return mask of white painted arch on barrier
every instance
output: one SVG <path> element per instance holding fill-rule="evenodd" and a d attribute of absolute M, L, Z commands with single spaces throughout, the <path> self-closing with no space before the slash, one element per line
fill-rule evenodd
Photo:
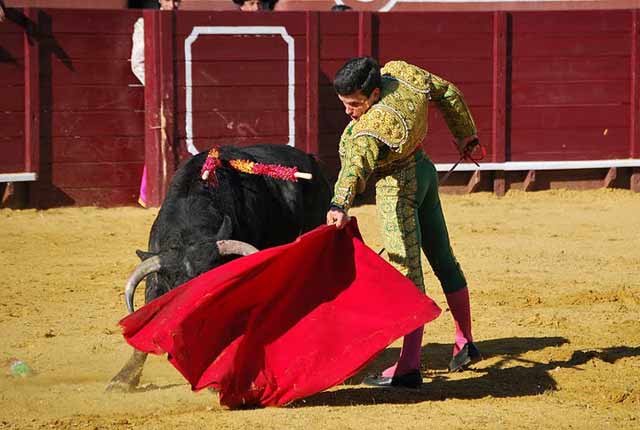
<path fill-rule="evenodd" d="M 287 145 L 295 147 L 295 42 L 284 26 L 194 26 L 190 35 L 186 38 L 184 43 L 185 55 L 185 69 L 186 113 L 185 118 L 186 144 L 188 152 L 194 155 L 199 152 L 193 143 L 193 127 L 192 108 L 193 104 L 192 85 L 192 54 L 191 49 L 193 44 L 200 35 L 280 35 L 284 40 L 287 45 L 288 57 L 288 133 L 289 133 Z"/>

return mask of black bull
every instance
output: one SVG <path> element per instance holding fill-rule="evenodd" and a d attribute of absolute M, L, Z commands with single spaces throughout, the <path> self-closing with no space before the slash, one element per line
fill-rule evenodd
<path fill-rule="evenodd" d="M 299 172 L 307 172 L 313 175 L 311 180 L 300 179 L 296 182 L 243 173 L 224 165 L 216 170 L 217 187 L 200 179 L 200 172 L 206 158 L 206 151 L 188 160 L 176 173 L 150 233 L 148 252 L 137 251 L 142 261 L 132 274 L 127 284 L 125 294 L 129 311 L 133 311 L 133 295 L 139 282 L 146 277 L 145 304 L 193 278 L 236 257 L 228 254 L 245 254 L 247 248 L 263 249 L 293 241 L 297 236 L 322 224 L 331 199 L 331 190 L 315 159 L 301 151 L 285 145 L 258 145 L 250 147 L 220 147 L 220 160 L 242 159 L 263 163 L 297 167 Z M 107 390 L 129 391 L 137 388 L 147 354 L 135 350 L 133 355 L 108 385 Z M 230 243 L 236 245 L 235 249 L 225 249 Z"/>

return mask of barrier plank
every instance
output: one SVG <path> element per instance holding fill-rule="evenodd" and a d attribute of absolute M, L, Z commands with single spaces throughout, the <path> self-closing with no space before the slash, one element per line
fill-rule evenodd
<path fill-rule="evenodd" d="M 492 14 L 488 12 L 460 13 L 436 12 L 416 12 L 408 14 L 403 13 L 377 14 L 378 22 L 378 29 L 380 34 L 387 35 L 400 33 L 406 35 L 405 44 L 413 44 L 413 39 L 412 34 L 415 36 L 422 33 L 464 34 L 464 44 L 468 41 L 468 35 L 471 33 L 482 33 L 491 34 L 492 30 Z"/>
<path fill-rule="evenodd" d="M 50 73 L 41 73 L 41 82 L 46 85 L 74 85 L 115 85 L 125 87 L 131 85 L 137 86 L 139 82 L 131 70 L 129 59 L 121 59 L 121 61 L 114 61 L 108 57 L 96 60 L 91 60 L 73 59 L 73 68 L 59 61 L 52 61 L 51 66 Z"/>
<path fill-rule="evenodd" d="M 48 50 L 52 53 L 54 58 L 67 60 L 71 65 L 78 60 L 97 60 L 108 61 L 129 60 L 131 55 L 132 41 L 130 35 L 116 34 L 102 34 L 98 33 L 86 34 L 80 34 L 62 33 L 51 36 L 42 38 L 40 42 L 43 49 Z"/>
<path fill-rule="evenodd" d="M 0 61 L 0 87 L 13 86 L 19 85 L 22 86 L 24 79 L 24 72 L 23 63 L 21 59 L 20 62 L 4 62 Z M 2 55 L 2 51 L 0 47 L 0 56 Z"/>
<path fill-rule="evenodd" d="M 0 111 L 0 124 L 2 124 L 2 137 L 17 137 L 21 138 L 24 137 L 24 112 L 14 112 Z"/>
<path fill-rule="evenodd" d="M 630 80 L 629 55 L 624 56 L 616 56 L 596 57 L 590 56 L 571 58 L 561 58 L 555 57 L 542 59 L 538 58 L 513 58 L 512 71 L 513 80 L 520 82 L 528 81 L 563 82 L 594 80 Z"/>
<path fill-rule="evenodd" d="M 42 114 L 42 123 L 50 121 L 51 127 L 43 127 L 42 136 L 142 136 L 144 127 L 143 112 L 127 112 L 123 111 L 111 112 L 102 112 L 91 111 L 87 112 L 54 112 L 51 114 Z"/>
<path fill-rule="evenodd" d="M 275 60 L 288 61 L 288 43 L 279 35 L 268 34 L 218 35 L 201 34 L 191 45 L 192 61 L 244 61 L 248 60 L 271 61 Z M 299 37 L 294 39 L 294 52 L 295 56 L 294 60 L 303 60 L 305 55 L 305 40 Z M 185 51 L 184 42 L 180 38 L 175 58 L 179 61 L 185 61 Z"/>
<path fill-rule="evenodd" d="M 224 111 L 247 111 L 278 110 L 287 109 L 289 96 L 287 84 L 277 86 L 245 87 L 198 87 L 192 89 L 192 112 L 199 112 L 203 111 L 210 112 L 215 110 Z M 177 112 L 186 112 L 186 105 L 185 88 L 179 87 L 177 91 L 179 95 L 177 102 Z M 296 106 L 300 107 L 304 106 L 304 87 L 296 84 L 294 97 Z"/>
<path fill-rule="evenodd" d="M 210 137 L 214 138 L 251 137 L 262 137 L 288 135 L 289 131 L 289 111 L 233 112 L 217 112 L 197 113 L 192 115 L 193 126 L 192 130 L 194 138 Z M 295 128 L 297 137 L 304 133 L 305 110 L 301 109 L 296 111 L 296 117 Z M 177 131 L 179 136 L 185 136 L 185 116 L 182 112 L 177 117 Z"/>
<path fill-rule="evenodd" d="M 612 128 L 628 128 L 630 122 L 628 105 L 595 105 L 593 106 L 551 106 L 529 107 L 513 107 L 511 117 L 511 124 L 513 129 L 551 129 L 582 128 L 598 128 L 603 131 Z"/>
<path fill-rule="evenodd" d="M 11 63 L 9 64 L 21 63 L 24 57 L 23 44 L 23 35 L 21 29 L 20 32 L 12 33 L 3 33 L 0 42 L 0 63 Z"/>
<path fill-rule="evenodd" d="M 271 14 L 267 13 L 261 13 L 255 14 L 236 11 L 222 11 L 208 14 L 201 11 L 178 11 L 176 14 L 176 25 L 175 34 L 182 39 L 190 35 L 194 27 L 198 26 L 205 27 L 209 26 L 246 27 L 263 27 L 267 26 L 276 27 L 285 27 L 289 35 L 296 36 L 305 35 L 305 24 L 304 19 L 300 19 L 301 13 L 281 12 Z"/>
<path fill-rule="evenodd" d="M 0 27 L 0 35 L 2 35 L 2 39 L 3 45 L 9 38 L 16 37 L 22 37 L 23 29 L 20 25 L 13 21 L 9 18 L 7 18 Z"/>
<path fill-rule="evenodd" d="M 629 55 L 630 36 L 628 32 L 606 33 L 579 33 L 556 34 L 542 33 L 513 33 L 512 52 L 514 58 L 526 57 L 537 57 L 542 64 L 546 61 L 540 58 L 561 57 L 576 57 L 585 58 L 603 56 L 619 57 Z"/>
<path fill-rule="evenodd" d="M 192 61 L 192 86 L 198 86 L 271 86 L 287 84 L 288 80 L 288 62 L 284 59 L 262 61 L 250 59 L 249 60 L 227 61 Z M 185 86 L 185 61 L 176 62 L 176 77 L 178 86 Z M 295 69 L 295 82 L 304 83 L 305 77 L 302 61 L 297 61 Z"/>
<path fill-rule="evenodd" d="M 323 60 L 331 60 L 347 58 L 356 56 L 358 52 L 358 40 L 356 36 L 357 35 L 350 34 L 346 35 L 324 35 L 320 40 L 320 58 Z"/>
<path fill-rule="evenodd" d="M 0 173 L 11 173 L 22 172 L 24 168 L 24 145 L 17 144 L 19 140 L 12 137 L 2 136 L 0 139 L 0 148 L 2 148 L 0 159 Z"/>
<path fill-rule="evenodd" d="M 2 97 L 0 97 L 0 111 L 7 113 L 10 112 L 24 112 L 24 85 L 16 86 L 5 86 L 0 84 L 0 94 L 2 94 Z M 4 133 L 4 126 L 3 128 L 3 135 Z"/>
<path fill-rule="evenodd" d="M 491 58 L 492 48 L 492 40 L 490 35 L 475 34 L 463 43 L 459 40 L 468 36 L 455 33 L 445 34 L 421 34 L 413 36 L 411 44 L 407 43 L 407 36 L 400 34 L 384 34 L 378 40 L 378 55 L 382 63 L 394 59 L 419 59 L 428 60 L 432 59 L 461 58 Z"/>
<path fill-rule="evenodd" d="M 330 12 L 321 12 L 319 15 L 319 26 L 321 35 L 344 35 L 356 37 L 358 32 L 358 16 L 356 13 L 348 14 L 337 14 Z"/>
<path fill-rule="evenodd" d="M 627 128 L 609 128 L 606 135 L 602 129 L 596 128 L 585 129 L 579 128 L 568 128 L 564 129 L 537 129 L 533 130 L 529 129 L 521 130 L 515 128 L 512 132 L 511 154 L 513 161 L 533 161 L 538 160 L 551 161 L 628 158 L 628 142 L 629 134 Z"/>
<path fill-rule="evenodd" d="M 581 82 L 570 82 L 530 83 L 518 81 L 513 83 L 512 90 L 512 100 L 513 106 L 549 105 L 608 104 L 629 104 L 629 97 L 630 81 L 603 81 Z"/>
<path fill-rule="evenodd" d="M 538 33 L 542 34 L 561 33 L 567 34 L 576 33 L 581 34 L 611 32 L 628 32 L 631 26 L 630 11 L 626 10 L 602 10 L 598 11 L 550 11 L 516 12 L 512 13 L 512 26 L 514 34 L 521 33 Z"/>
<path fill-rule="evenodd" d="M 41 9 L 41 13 L 46 15 L 50 20 L 51 31 L 55 34 L 60 35 L 65 34 L 100 34 L 123 35 L 131 35 L 134 23 L 141 15 L 141 10 L 99 10 L 93 9 L 89 10 L 67 9 Z"/>
<path fill-rule="evenodd" d="M 135 106 L 139 109 L 144 109 L 144 92 L 139 88 L 123 86 L 101 86 L 77 85 L 73 86 L 59 85 L 45 90 L 51 92 L 53 102 L 51 108 L 57 112 L 72 111 L 76 112 L 83 111 L 89 112 L 102 111 L 123 111 L 130 112 Z"/>
<path fill-rule="evenodd" d="M 130 187 L 139 181 L 142 173 L 142 163 L 138 162 L 128 162 L 121 161 L 112 163 L 107 162 L 89 163 L 82 162 L 72 163 L 53 163 L 51 166 L 51 174 L 52 182 L 58 186 L 66 189 L 79 188 L 101 188 L 124 187 Z"/>
<path fill-rule="evenodd" d="M 104 206 L 108 207 L 119 206 L 128 206 L 135 205 L 138 197 L 139 187 L 134 186 L 120 187 L 111 187 L 64 188 L 64 194 L 58 188 L 44 187 L 38 187 L 37 189 L 40 207 L 54 207 L 62 204 L 66 205 L 87 206 Z"/>
<path fill-rule="evenodd" d="M 144 158 L 144 141 L 142 136 L 125 137 L 119 136 L 98 136 L 94 137 L 84 136 L 78 136 L 66 137 L 55 136 L 50 139 L 51 153 L 42 153 L 42 162 L 64 163 L 91 162 L 142 162 Z"/>

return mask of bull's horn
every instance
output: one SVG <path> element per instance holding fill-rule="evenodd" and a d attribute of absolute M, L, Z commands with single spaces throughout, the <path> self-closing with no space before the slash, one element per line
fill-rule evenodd
<path fill-rule="evenodd" d="M 133 302 L 135 291 L 139 283 L 149 274 L 159 271 L 162 268 L 160 256 L 156 255 L 143 261 L 138 265 L 129 278 L 125 287 L 125 299 L 128 310 L 130 313 L 134 312 L 134 304 Z"/>
<path fill-rule="evenodd" d="M 224 240 L 229 239 L 232 235 L 233 228 L 231 218 L 227 215 L 225 215 L 222 223 L 217 233 L 216 234 L 216 240 Z"/>
<path fill-rule="evenodd" d="M 234 240 L 220 240 L 216 242 L 219 250 L 220 255 L 237 255 L 246 256 L 258 252 L 258 249 L 251 245 L 245 242 Z"/>

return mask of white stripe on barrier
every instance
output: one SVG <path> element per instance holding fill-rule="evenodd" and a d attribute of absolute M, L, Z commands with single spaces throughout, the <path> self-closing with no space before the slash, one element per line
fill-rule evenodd
<path fill-rule="evenodd" d="M 501 163 L 480 163 L 480 168 L 472 163 L 462 163 L 457 166 L 455 171 L 516 171 L 539 170 L 563 170 L 586 169 L 608 168 L 615 167 L 640 167 L 640 159 L 612 159 L 610 160 L 595 160 L 573 161 L 513 161 Z M 434 165 L 438 171 L 448 171 L 453 167 L 454 163 L 438 163 Z"/>
<path fill-rule="evenodd" d="M 0 183 L 5 182 L 16 182 L 37 181 L 37 173 L 24 172 L 26 173 L 10 173 L 0 174 Z"/>

